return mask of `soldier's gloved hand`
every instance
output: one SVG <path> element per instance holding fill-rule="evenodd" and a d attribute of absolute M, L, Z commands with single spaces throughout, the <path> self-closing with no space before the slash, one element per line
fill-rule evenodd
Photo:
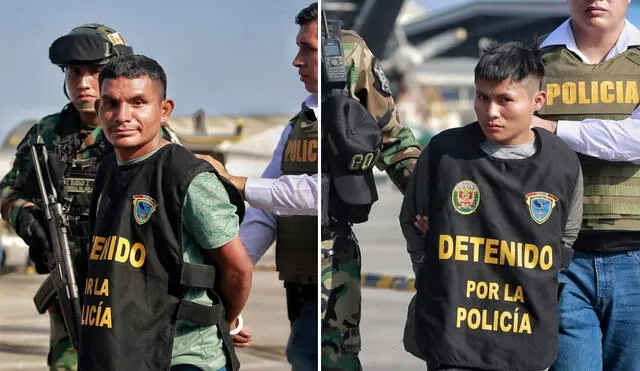
<path fill-rule="evenodd" d="M 33 206 L 24 206 L 19 211 L 16 220 L 16 232 L 25 242 L 28 245 L 30 258 L 34 262 L 37 273 L 43 274 L 50 272 L 46 263 L 46 253 L 50 248 L 47 234 L 43 226 L 44 220 L 43 212 L 40 208 Z"/>

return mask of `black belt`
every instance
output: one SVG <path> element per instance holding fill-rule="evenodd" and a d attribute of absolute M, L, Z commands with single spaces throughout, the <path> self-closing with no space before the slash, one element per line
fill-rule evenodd
<path fill-rule="evenodd" d="M 293 290 L 297 294 L 303 297 L 308 298 L 313 298 L 317 297 L 318 291 L 318 284 L 306 284 L 290 281 L 285 281 L 283 286 L 289 290 Z"/>
<path fill-rule="evenodd" d="M 640 232 L 634 231 L 599 231 L 581 230 L 573 246 L 574 251 L 596 253 L 594 252 L 607 253 L 613 253 L 640 250 Z"/>

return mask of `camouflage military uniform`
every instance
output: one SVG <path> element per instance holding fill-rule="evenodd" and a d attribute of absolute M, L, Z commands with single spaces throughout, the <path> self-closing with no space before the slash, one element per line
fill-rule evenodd
<path fill-rule="evenodd" d="M 360 287 L 361 261 L 358 243 L 349 224 L 334 223 L 322 232 L 322 308 L 321 361 L 323 370 L 360 370 L 361 366 L 357 355 L 360 350 L 360 338 L 359 331 L 361 296 Z M 344 30 L 341 37 L 348 79 L 347 85 L 350 95 L 363 103 L 382 128 L 383 136 L 383 150 L 376 165 L 381 170 L 385 171 L 397 187 L 403 192 L 409 177 L 420 154 L 420 146 L 409 129 L 401 126 L 388 82 L 375 58 L 364 42 L 355 32 Z"/>
<path fill-rule="evenodd" d="M 18 147 L 12 169 L 0 182 L 0 201 L 2 205 L 3 218 L 14 227 L 19 209 L 28 201 L 34 202 L 41 197 L 33 182 L 33 165 L 29 145 L 38 133 L 43 137 L 47 150 L 55 153 L 57 162 L 71 150 L 70 146 L 78 146 L 71 161 L 75 167 L 83 161 L 102 155 L 112 150 L 99 128 L 94 130 L 82 125 L 78 114 L 74 106 L 70 104 L 60 113 L 48 116 L 32 127 Z M 76 351 L 70 341 L 57 302 L 48 309 L 50 317 L 50 344 L 49 363 L 52 370 L 75 370 L 77 361 Z M 79 235 L 72 227 L 70 241 L 74 256 L 78 253 L 80 246 L 87 241 L 88 236 Z M 81 214 L 72 216 L 78 226 L 83 222 L 87 222 L 88 208 L 83 219 Z M 67 135 L 62 136 L 58 134 L 62 125 Z M 71 144 L 71 140 L 64 139 L 77 139 L 77 143 Z M 68 207 L 72 205 L 62 205 Z"/>
<path fill-rule="evenodd" d="M 12 169 L 0 182 L 0 205 L 2 205 L 2 216 L 10 225 L 15 226 L 18 211 L 28 201 L 36 203 L 40 198 L 39 190 L 35 188 L 33 164 L 30 152 L 30 144 L 37 134 L 42 136 L 47 150 L 54 155 L 60 167 L 65 173 L 64 178 L 75 177 L 83 173 L 92 179 L 82 179 L 87 182 L 83 185 L 63 183 L 60 200 L 70 223 L 70 245 L 73 257 L 77 257 L 80 250 L 88 241 L 88 203 L 86 209 L 78 209 L 78 202 L 72 201 L 74 197 L 90 197 L 95 171 L 102 158 L 114 149 L 106 139 L 100 127 L 94 128 L 83 125 L 74 106 L 70 103 L 59 113 L 46 116 L 30 129 L 23 140 L 18 146 Z M 48 360 L 51 370 L 76 370 L 77 354 L 70 341 L 57 301 L 48 310 L 50 318 L 50 349 Z M 162 133 L 166 139 L 176 141 L 167 129 Z M 86 186 L 90 187 L 83 190 L 79 189 Z M 79 280 L 77 285 L 84 285 Z"/>

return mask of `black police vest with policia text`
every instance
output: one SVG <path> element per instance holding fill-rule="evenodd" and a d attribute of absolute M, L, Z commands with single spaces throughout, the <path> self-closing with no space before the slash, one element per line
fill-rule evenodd
<path fill-rule="evenodd" d="M 579 171 L 579 162 L 574 152 L 562 141 L 544 130 L 535 129 L 538 151 L 528 159 L 504 160 L 488 156 L 479 147 L 484 138 L 478 123 L 461 128 L 447 130 L 433 138 L 428 148 L 429 184 L 418 185 L 427 195 L 429 202 L 429 226 L 423 264 L 417 274 L 416 331 L 419 348 L 430 364 L 500 370 L 509 369 L 537 370 L 547 368 L 557 357 L 558 314 L 556 308 L 558 293 L 557 273 L 570 258 L 572 252 L 563 246 L 562 240 Z"/>
<path fill-rule="evenodd" d="M 183 203 L 189 185 L 195 176 L 203 172 L 215 172 L 212 167 L 179 145 L 167 144 L 144 161 L 126 166 L 117 166 L 114 154 L 106 158 L 98 171 L 91 209 L 92 241 L 86 252 L 87 268 L 82 306 L 81 345 L 79 349 L 79 370 L 168 370 L 171 362 L 173 341 L 177 320 L 186 320 L 201 326 L 217 325 L 223 339 L 227 354 L 231 357 L 233 371 L 239 367 L 233 348 L 223 305 L 214 290 L 216 277 L 215 266 L 183 262 L 181 219 Z M 215 303 L 211 306 L 200 305 L 183 299 L 187 288 L 203 288 Z"/>
<path fill-rule="evenodd" d="M 547 92 L 547 97 L 544 107 L 538 112 L 541 117 L 551 120 L 570 120 L 579 121 L 589 118 L 619 120 L 626 119 L 637 106 L 640 101 L 640 47 L 633 47 L 609 60 L 595 64 L 586 64 L 576 55 L 562 46 L 550 46 L 542 49 L 545 66 L 544 88 Z M 584 177 L 584 198 L 582 230 L 573 246 L 575 250 L 619 251 L 636 249 L 640 240 L 640 188 L 638 180 L 640 176 L 640 165 L 627 162 L 611 162 L 579 154 Z"/>
<path fill-rule="evenodd" d="M 277 216 L 276 265 L 281 280 L 296 282 L 305 284 L 316 283 L 318 279 L 317 259 L 317 248 L 318 220 L 317 216 L 293 216 L 283 217 Z M 283 150 L 281 167 L 282 175 L 318 174 L 318 126 L 317 119 L 311 109 L 303 109 L 290 121 L 291 131 Z"/>

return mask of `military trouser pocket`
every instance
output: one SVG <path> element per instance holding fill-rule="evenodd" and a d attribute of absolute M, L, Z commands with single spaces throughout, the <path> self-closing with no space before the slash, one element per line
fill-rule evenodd
<path fill-rule="evenodd" d="M 360 351 L 360 335 L 359 331 L 361 300 L 360 283 L 360 254 L 356 239 L 352 233 L 338 235 L 334 240 L 322 242 L 323 259 L 322 264 L 322 331 L 325 337 L 329 336 L 336 337 L 332 340 L 343 354 L 352 354 Z M 338 334 L 341 336 L 333 336 L 329 334 Z"/>
<path fill-rule="evenodd" d="M 322 241 L 321 246 L 321 320 L 324 321 L 326 311 L 331 290 L 332 280 L 333 247 L 333 240 L 328 240 L 326 241 Z"/>

